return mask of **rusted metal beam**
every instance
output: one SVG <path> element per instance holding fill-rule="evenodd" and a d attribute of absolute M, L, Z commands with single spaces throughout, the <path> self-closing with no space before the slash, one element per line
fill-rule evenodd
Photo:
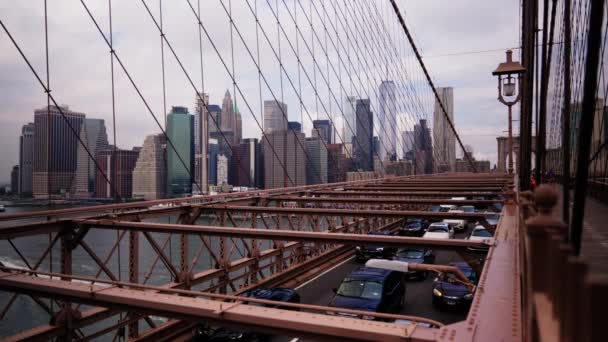
<path fill-rule="evenodd" d="M 29 275 L 0 272 L 0 288 L 13 291 L 33 293 L 44 296 L 68 298 L 73 301 L 153 314 L 166 317 L 195 320 L 203 319 L 221 324 L 230 324 L 265 331 L 269 329 L 276 333 L 324 339 L 328 338 L 341 339 L 390 341 L 402 341 L 408 338 L 412 341 L 433 341 L 436 330 L 419 327 L 411 333 L 401 325 L 377 322 L 373 324 L 364 324 L 358 319 L 326 315 L 302 311 L 294 311 L 249 305 L 237 302 L 227 303 L 216 299 L 242 300 L 242 297 L 216 295 L 192 291 L 174 290 L 169 293 L 157 293 L 121 287 L 105 287 L 58 280 L 37 278 Z M 428 321 L 441 325 L 440 323 L 416 317 L 373 313 L 337 308 L 300 304 L 284 303 L 286 306 L 323 312 L 345 312 L 361 315 L 365 314 L 389 318 Z M 247 298 L 247 301 L 263 304 L 275 304 L 271 301 Z M 217 300 L 194 297 L 186 297 L 182 295 L 209 297 Z M 145 288 L 163 291 L 161 288 L 146 286 Z"/>
<path fill-rule="evenodd" d="M 485 197 L 490 196 L 498 196 L 502 194 L 502 192 L 479 192 L 475 191 L 467 192 L 452 192 L 430 191 L 407 191 L 409 192 L 401 191 L 357 191 L 335 190 L 319 190 L 308 192 L 308 194 L 319 195 L 328 195 L 349 196 L 353 195 L 362 196 L 408 196 L 413 197 L 430 196 L 434 196 L 446 198 L 453 197 L 481 196 Z"/>
<path fill-rule="evenodd" d="M 205 206 L 205 210 L 211 210 L 219 212 L 233 211 L 234 212 L 254 212 L 270 214 L 280 214 L 284 215 L 288 214 L 301 215 L 347 216 L 360 217 L 390 217 L 401 218 L 405 217 L 432 218 L 446 219 L 451 218 L 474 219 L 481 219 L 496 214 L 480 213 L 466 213 L 419 211 L 385 210 L 363 210 L 341 209 L 311 208 L 264 207 L 244 206 L 222 205 Z"/>
<path fill-rule="evenodd" d="M 447 204 L 470 205 L 490 205 L 496 203 L 502 203 L 505 201 L 501 199 L 481 200 L 463 200 L 441 199 L 429 199 L 423 198 L 419 199 L 407 198 L 381 198 L 371 197 L 367 198 L 357 197 L 333 197 L 287 196 L 276 196 L 269 198 L 271 201 L 302 202 L 309 202 L 313 203 L 317 202 L 338 203 L 376 203 L 399 204 L 429 204 L 434 205 Z"/>
<path fill-rule="evenodd" d="M 410 246 L 414 245 L 420 247 L 453 250 L 465 249 L 469 247 L 474 248 L 487 248 L 493 244 L 491 238 L 487 242 L 476 242 L 468 240 L 454 239 L 435 239 L 408 237 L 357 234 L 301 231 L 293 231 L 274 229 L 264 229 L 242 228 L 210 226 L 199 226 L 142 222 L 129 222 L 105 220 L 86 220 L 81 223 L 99 229 L 121 229 L 146 232 L 189 234 L 202 234 L 212 236 L 235 237 L 290 241 L 304 241 L 328 243 L 358 245 Z"/>

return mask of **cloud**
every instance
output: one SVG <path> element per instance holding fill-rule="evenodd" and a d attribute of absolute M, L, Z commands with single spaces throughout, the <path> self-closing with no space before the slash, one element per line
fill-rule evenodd
<path fill-rule="evenodd" d="M 244 137 L 259 137 L 261 131 L 253 118 L 261 122 L 261 101 L 276 98 L 288 104 L 290 120 L 303 120 L 308 130 L 312 119 L 341 116 L 344 104 L 343 98 L 348 94 L 371 98 L 373 112 L 378 112 L 377 95 L 379 82 L 386 78 L 386 68 L 399 85 L 398 111 L 405 114 L 395 124 L 401 128 L 409 127 L 413 121 L 425 116 L 432 118 L 433 97 L 393 14 L 388 1 L 322 1 L 288 0 L 275 2 L 259 0 L 237 1 L 217 1 L 201 1 L 201 19 L 208 33 L 202 32 L 204 68 L 202 78 L 212 103 L 220 103 L 226 88 L 231 90 L 243 117 Z M 56 0 L 49 3 L 49 53 L 51 90 L 57 100 L 90 117 L 103 118 L 112 137 L 112 105 L 109 49 L 81 4 L 72 0 Z M 398 2 L 424 56 L 438 55 L 452 52 L 516 46 L 518 42 L 518 4 L 495 1 L 468 0 L 446 2 L 412 0 Z M 496 84 L 490 72 L 503 58 L 503 52 L 472 55 L 428 58 L 424 59 L 436 85 L 455 87 L 455 120 L 458 130 L 501 131 L 505 126 L 506 109 L 495 100 Z M 163 95 L 159 33 L 140 1 L 113 1 L 114 48 L 152 111 L 160 122 L 164 122 Z M 5 34 L 0 32 L 0 115 L 2 154 L 0 161 L 0 180 L 8 180 L 10 169 L 18 161 L 18 137 L 21 125 L 33 121 L 33 110 L 46 104 L 45 94 Z M 117 144 L 123 148 L 141 145 L 145 136 L 160 131 L 148 109 L 119 65 L 114 62 Z M 198 26 L 188 1 L 163 1 L 163 22 L 165 34 L 197 89 L 202 89 Z M 0 3 L 0 16 L 38 72 L 45 79 L 44 20 L 42 2 L 19 1 Z M 173 104 L 194 108 L 194 88 L 165 44 L 165 76 L 167 111 Z M 473 146 L 479 154 L 495 160 L 496 146 L 494 137 L 462 135 L 464 142 Z M 109 34 L 108 2 L 86 1 L 105 35 Z M 159 1 L 146 0 L 151 12 L 159 20 Z M 256 41 L 256 23 L 252 10 L 256 3 L 260 26 Z M 226 10 L 231 11 L 237 28 L 231 30 Z M 240 91 L 235 92 L 229 74 L 233 71 Z M 273 12 L 277 13 L 285 32 L 279 30 Z M 258 46 L 260 67 L 266 79 L 258 79 Z M 400 57 L 385 53 L 391 44 Z M 376 131 L 390 123 L 376 123 Z M 292 18 L 297 18 L 298 35 Z M 279 42 L 282 69 L 278 60 Z M 190 0 L 196 10 L 197 0 Z M 300 113 L 300 99 L 304 109 Z M 247 46 L 240 39 L 237 29 Z"/>

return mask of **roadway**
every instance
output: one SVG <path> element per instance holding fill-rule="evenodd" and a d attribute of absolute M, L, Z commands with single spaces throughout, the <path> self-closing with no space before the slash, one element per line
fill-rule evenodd
<path fill-rule="evenodd" d="M 455 323 L 466 319 L 467 311 L 451 311 L 439 310 L 434 307 L 432 303 L 432 285 L 434 276 L 430 275 L 424 280 L 408 280 L 406 284 L 406 302 L 399 314 L 424 317 L 436 320 L 445 324 Z M 352 271 L 363 265 L 358 263 L 352 258 L 341 263 L 312 279 L 295 288 L 300 295 L 302 303 L 318 305 L 328 305 L 334 296 L 333 289 L 338 287 L 343 279 Z M 462 259 L 456 252 L 446 251 L 438 251 L 436 254 L 436 264 L 441 264 L 446 265 L 451 262 L 462 261 Z M 272 341 L 291 341 L 294 337 L 276 337 Z M 463 238 L 468 236 L 468 230 L 464 233 L 457 233 L 455 238 Z"/>

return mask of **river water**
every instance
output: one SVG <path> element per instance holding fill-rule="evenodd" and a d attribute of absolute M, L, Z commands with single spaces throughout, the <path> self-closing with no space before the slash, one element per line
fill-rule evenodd
<path fill-rule="evenodd" d="M 49 315 L 27 295 L 18 295 L 8 312 L 0 320 L 0 338 L 12 335 L 18 332 L 49 322 Z M 142 283 L 145 278 L 150 277 L 146 284 L 159 285 L 167 283 L 172 280 L 169 272 L 159 259 L 151 273 L 149 271 L 157 255 L 145 237 L 140 234 L 139 239 L 139 279 Z M 45 235 L 13 239 L 13 243 L 30 265 L 34 265 L 48 247 L 51 236 Z M 112 230 L 91 229 L 83 239 L 101 259 L 104 260 L 116 242 L 119 232 Z M 122 239 L 120 245 L 108 262 L 108 266 L 113 273 L 122 280 L 128 281 L 128 232 Z M 85 276 L 95 276 L 99 271 L 99 267 L 80 245 L 73 252 L 73 274 Z M 175 268 L 179 269 L 179 254 L 180 240 L 178 235 L 159 234 L 151 234 L 158 245 L 162 246 L 166 239 L 170 240 L 165 249 L 165 253 L 171 261 Z M 6 240 L 0 240 L 0 261 L 7 267 L 27 268 L 26 263 Z M 46 257 L 39 266 L 39 270 L 57 272 L 61 271 L 59 261 L 60 254 L 59 243 L 57 243 L 50 256 Z M 215 262 L 205 250 L 200 256 L 193 273 L 214 267 Z M 190 236 L 189 241 L 189 260 L 193 260 L 202 244 L 200 237 Z M 7 207 L 5 213 L 29 212 L 50 209 L 46 207 L 25 207 Z M 0 312 L 12 298 L 14 294 L 0 291 Z M 176 217 L 165 217 L 157 219 L 145 220 L 148 222 L 175 223 Z M 219 239 L 210 237 L 211 245 L 215 255 L 219 256 Z M 235 260 L 241 257 L 234 247 L 231 259 Z M 196 224 L 209 224 L 208 219 L 199 219 Z M 237 241 L 236 246 L 246 253 L 243 244 Z M 112 340 L 113 334 L 109 334 L 99 340 Z M 100 329 L 104 324 L 96 324 L 92 329 Z M 91 329 L 83 329 L 84 334 L 92 333 Z M 163 322 L 164 318 L 154 317 L 157 322 Z M 106 275 L 102 273 L 98 278 L 109 279 Z M 270 243 L 265 243 L 261 248 L 268 248 Z M 115 323 L 116 317 L 105 324 Z M 228 239 L 227 250 L 232 246 Z M 84 311 L 88 307 L 82 306 L 79 310 Z M 53 303 L 53 309 L 57 310 L 57 304 Z M 66 208 L 54 206 L 53 209 Z"/>

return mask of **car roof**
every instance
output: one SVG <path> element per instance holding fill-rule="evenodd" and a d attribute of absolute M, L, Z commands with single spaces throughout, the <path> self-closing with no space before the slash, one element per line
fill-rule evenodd
<path fill-rule="evenodd" d="M 448 226 L 448 224 L 444 222 L 436 222 L 434 223 L 433 223 L 428 227 L 433 226 Z"/>
<path fill-rule="evenodd" d="M 391 272 L 394 271 L 384 269 L 369 267 L 361 267 L 351 272 L 346 278 L 354 280 L 361 280 L 374 281 L 382 283 Z"/>
<path fill-rule="evenodd" d="M 297 294 L 295 290 L 287 288 L 276 288 L 272 289 L 254 289 L 245 293 L 245 296 L 260 299 L 264 299 L 282 301 L 287 301 L 296 294 Z"/>

